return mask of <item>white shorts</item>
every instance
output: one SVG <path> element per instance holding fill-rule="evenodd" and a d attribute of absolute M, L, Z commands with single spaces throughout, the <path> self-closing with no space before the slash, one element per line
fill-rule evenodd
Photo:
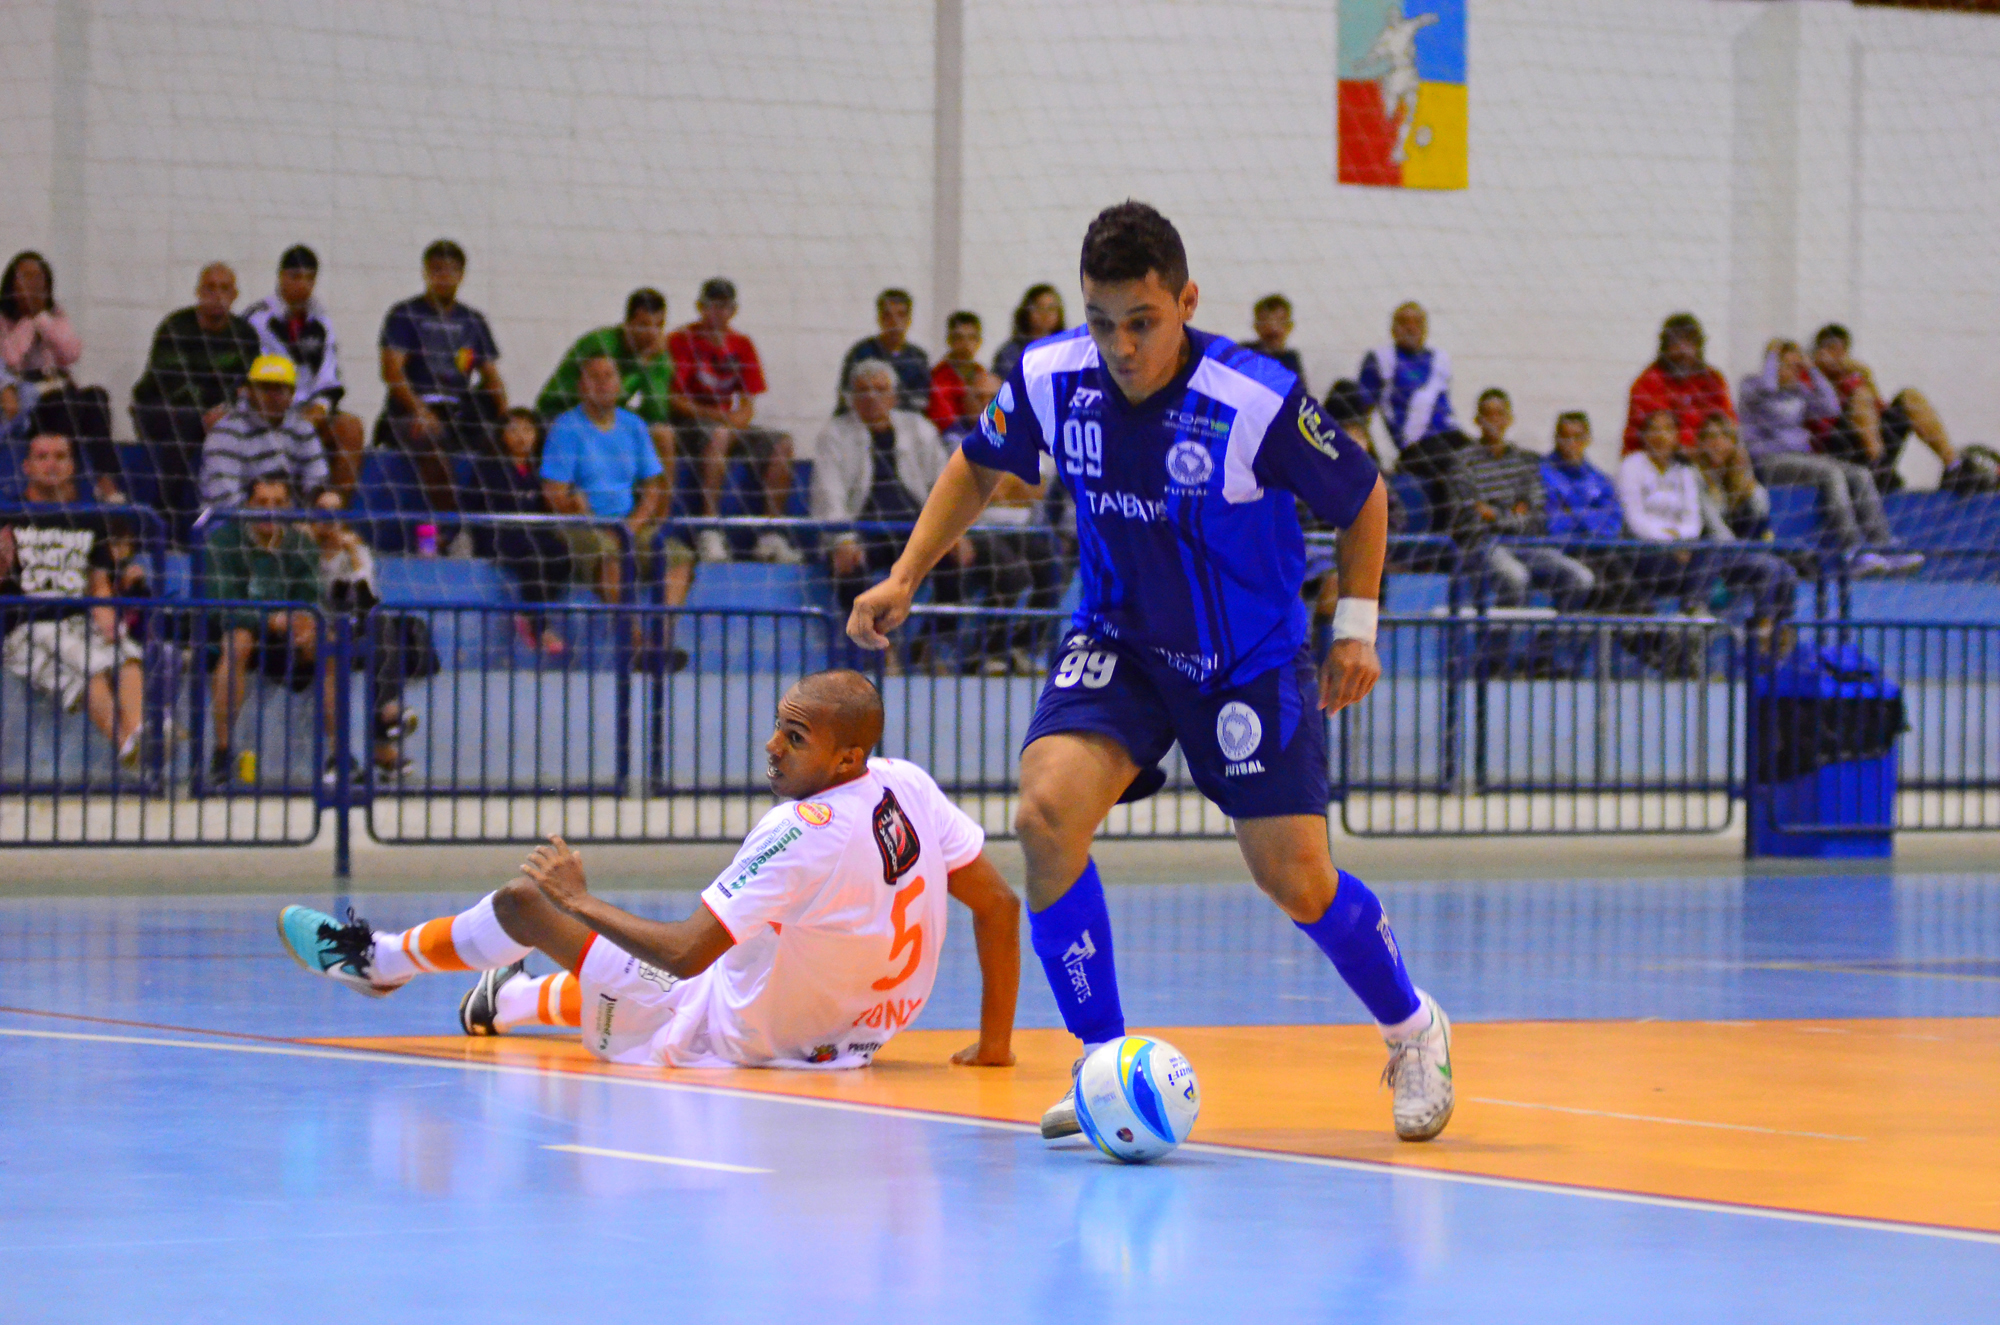
<path fill-rule="evenodd" d="M 3 650 L 5 670 L 40 690 L 57 694 L 65 711 L 73 711 L 82 703 L 89 679 L 129 662 L 141 662 L 142 651 L 120 628 L 114 640 L 107 641 L 90 620 L 89 613 L 79 613 L 56 620 L 32 621 L 17 627 L 6 636 Z"/>
<path fill-rule="evenodd" d="M 706 1032 L 702 976 L 686 981 L 650 966 L 599 935 L 590 944 L 577 974 L 581 993 L 581 1036 L 586 1049 L 606 1062 L 642 1066 L 688 1066 L 713 1057 Z"/>

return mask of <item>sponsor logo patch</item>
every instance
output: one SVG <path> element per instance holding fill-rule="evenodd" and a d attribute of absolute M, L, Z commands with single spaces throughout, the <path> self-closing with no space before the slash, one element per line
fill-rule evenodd
<path fill-rule="evenodd" d="M 901 876 L 916 866 L 921 853 L 921 845 L 915 830 L 891 791 L 885 788 L 883 797 L 873 811 L 872 824 L 875 838 L 882 861 L 885 885 L 893 887 Z"/>
<path fill-rule="evenodd" d="M 1076 941 L 1062 954 L 1062 962 L 1071 979 L 1073 991 L 1079 1002 L 1089 1001 L 1092 993 L 1084 967 L 1085 962 L 1096 955 L 1097 951 L 1089 931 L 1085 930 Z"/>
<path fill-rule="evenodd" d="M 1260 745 L 1263 733 L 1261 721 L 1254 709 L 1240 701 L 1230 701 L 1221 708 L 1218 714 L 1216 732 L 1218 746 L 1225 759 L 1232 762 L 1248 760 Z"/>
<path fill-rule="evenodd" d="M 1005 440 L 1007 429 L 1007 411 L 997 397 L 982 413 L 980 421 L 980 432 L 989 441 L 999 443 Z"/>
<path fill-rule="evenodd" d="M 795 808 L 799 818 L 813 827 L 823 827 L 832 821 L 834 814 L 832 807 L 823 803 L 813 802 L 800 802 Z"/>
<path fill-rule="evenodd" d="M 769 841 L 752 856 L 732 879 L 717 886 L 725 897 L 733 897 L 773 859 L 792 843 L 803 839 L 803 832 L 795 825 L 788 825 L 784 831 Z"/>
<path fill-rule="evenodd" d="M 807 1055 L 807 1061 L 814 1064 L 832 1062 L 838 1055 L 838 1050 L 834 1044 L 822 1044 L 813 1047 Z"/>
<path fill-rule="evenodd" d="M 1073 410 L 1095 408 L 1101 404 L 1103 394 L 1101 389 L 1080 386 L 1075 389 L 1068 406 Z"/>
<path fill-rule="evenodd" d="M 1338 443 L 1340 435 L 1338 428 L 1326 422 L 1320 412 L 1317 404 L 1309 398 L 1302 398 L 1298 413 L 1298 425 L 1302 438 L 1310 445 L 1332 459 L 1338 459 L 1340 454 Z"/>

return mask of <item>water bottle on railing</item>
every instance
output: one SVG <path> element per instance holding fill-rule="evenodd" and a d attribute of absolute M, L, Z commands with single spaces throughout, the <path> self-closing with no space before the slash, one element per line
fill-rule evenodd
<path fill-rule="evenodd" d="M 417 524 L 414 531 L 416 551 L 420 557 L 433 558 L 438 555 L 438 526 L 434 523 Z"/>

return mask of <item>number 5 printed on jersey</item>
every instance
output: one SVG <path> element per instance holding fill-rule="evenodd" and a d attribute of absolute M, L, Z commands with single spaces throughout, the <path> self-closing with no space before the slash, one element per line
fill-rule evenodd
<path fill-rule="evenodd" d="M 923 950 L 923 932 L 920 922 L 914 925 L 906 924 L 908 908 L 924 891 L 927 881 L 919 875 L 896 898 L 892 909 L 893 939 L 888 959 L 892 964 L 905 947 L 909 948 L 909 957 L 899 973 L 874 981 L 872 987 L 879 991 L 886 991 L 901 985 L 913 975 L 921 961 Z"/>

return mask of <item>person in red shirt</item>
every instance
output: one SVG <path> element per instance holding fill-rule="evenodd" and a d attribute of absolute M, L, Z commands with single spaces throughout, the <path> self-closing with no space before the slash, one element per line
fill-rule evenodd
<path fill-rule="evenodd" d="M 1660 333 L 1658 358 L 1632 383 L 1623 448 L 1627 454 L 1643 449 L 1640 435 L 1646 418 L 1661 410 L 1672 412 L 1679 422 L 1682 448 L 1692 452 L 1701 423 L 1713 412 L 1720 411 L 1733 421 L 1737 418 L 1724 374 L 1704 361 L 1705 336 L 1699 320 L 1691 313 L 1678 312 L 1664 320 Z"/>
<path fill-rule="evenodd" d="M 750 458 L 760 481 L 766 517 L 783 517 L 789 505 L 793 483 L 793 443 L 786 433 L 754 426 L 755 397 L 767 389 L 754 341 L 729 327 L 738 307 L 733 282 L 718 276 L 703 283 L 697 303 L 698 319 L 670 333 L 666 347 L 673 361 L 677 390 L 673 403 L 675 425 L 682 434 L 682 450 L 698 459 L 700 515 L 715 517 L 731 457 L 741 454 Z M 759 536 L 755 551 L 760 560 L 793 564 L 802 557 L 786 536 L 774 530 Z M 709 528 L 699 532 L 696 546 L 703 561 L 716 562 L 729 560 L 728 544 L 721 529 Z"/>
<path fill-rule="evenodd" d="M 976 358 L 982 342 L 982 325 L 978 314 L 961 310 L 951 314 L 946 323 L 947 354 L 932 369 L 928 416 L 941 432 L 975 420 L 979 408 L 974 399 L 974 387 L 985 371 Z"/>

